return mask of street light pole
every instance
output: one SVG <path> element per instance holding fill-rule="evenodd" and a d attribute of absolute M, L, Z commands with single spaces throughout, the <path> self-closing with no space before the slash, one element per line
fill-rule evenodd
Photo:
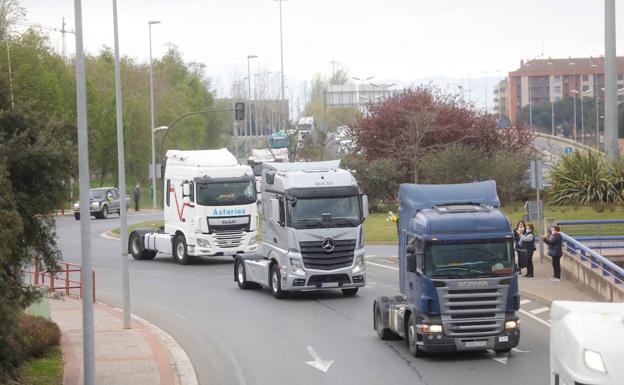
<path fill-rule="evenodd" d="M 618 142 L 618 135 L 617 78 L 616 45 L 615 0 L 605 0 L 605 123 L 604 127 L 605 143 L 605 152 L 607 157 L 614 158 L 619 155 Z"/>
<path fill-rule="evenodd" d="M 149 41 L 150 83 L 150 119 L 151 123 L 150 127 L 151 135 L 151 145 L 152 171 L 152 187 L 151 185 L 152 193 L 152 207 L 155 208 L 157 207 L 156 196 L 156 174 L 155 151 L 155 140 L 153 131 L 154 125 L 154 108 L 153 85 L 153 72 L 152 49 L 151 28 L 153 24 L 159 24 L 161 21 L 148 21 L 149 37 Z"/>
<path fill-rule="evenodd" d="M 502 80 L 500 74 L 500 70 L 498 70 L 499 77 L 498 92 L 498 99 L 499 119 L 499 128 L 502 128 L 502 111 L 501 92 L 501 86 Z"/>
<path fill-rule="evenodd" d="M 551 135 L 555 137 L 554 120 L 554 86 L 553 88 L 554 81 L 554 77 L 552 69 L 553 63 L 548 61 L 547 65 L 551 68 L 550 72 L 551 74 L 549 77 L 550 81 L 549 82 L 550 95 L 549 96 L 551 104 Z"/>
<path fill-rule="evenodd" d="M 598 93 L 600 88 L 598 86 L 598 64 L 592 64 L 591 67 L 595 69 L 594 78 L 594 96 L 595 102 L 596 122 L 596 149 L 600 152 L 599 131 L 599 97 Z"/>
<path fill-rule="evenodd" d="M 95 355 L 93 301 L 93 282 L 91 252 L 91 242 L 89 176 L 88 136 L 86 98 L 85 61 L 82 30 L 82 15 L 81 0 L 74 0 L 76 57 L 76 80 L 77 124 L 78 154 L 80 197 L 80 226 L 81 254 L 83 289 L 82 308 L 83 348 L 83 384 L 88 385 L 95 385 Z"/>
<path fill-rule="evenodd" d="M 250 60 L 259 57 L 256 55 L 249 55 L 247 56 L 248 68 L 248 99 L 250 106 L 248 107 L 251 107 L 251 83 L 250 64 Z M 247 126 L 248 130 L 247 136 L 248 135 L 249 137 L 252 133 L 252 113 L 251 108 L 248 108 L 249 112 L 248 113 L 248 117 L 249 117 Z M 254 104 L 254 108 L 255 110 L 255 106 Z"/>
<path fill-rule="evenodd" d="M 115 59 L 115 77 L 117 132 L 118 167 L 120 214 L 120 233 L 122 264 L 122 290 L 123 312 L 123 329 L 131 329 L 130 297 L 129 290 L 129 272 L 128 249 L 127 214 L 125 167 L 124 140 L 122 100 L 118 33 L 117 0 L 113 0 L 114 39 Z"/>
<path fill-rule="evenodd" d="M 573 121 L 573 139 L 576 140 L 577 138 L 577 126 L 576 119 L 577 121 L 576 106 L 576 99 L 577 87 L 576 74 L 575 63 L 573 62 L 568 64 L 573 67 L 573 74 L 574 90 L 572 91 L 573 95 L 573 116 L 574 114 Z"/>
<path fill-rule="evenodd" d="M 533 127 L 532 120 L 532 104 L 531 97 L 532 99 L 531 90 L 531 70 L 530 72 L 531 67 L 531 63 L 526 63 L 526 67 L 529 67 L 527 79 L 528 89 L 527 95 L 528 93 L 529 113 L 529 127 Z"/>
<path fill-rule="evenodd" d="M 285 89 L 284 76 L 283 43 L 283 38 L 282 15 L 282 2 L 287 0 L 274 0 L 279 2 L 279 8 L 280 30 L 280 49 L 281 71 L 281 96 L 282 102 L 285 98 Z"/>

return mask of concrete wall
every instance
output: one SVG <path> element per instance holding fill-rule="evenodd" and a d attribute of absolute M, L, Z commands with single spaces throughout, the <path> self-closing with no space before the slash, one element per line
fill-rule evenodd
<path fill-rule="evenodd" d="M 624 284 L 615 284 L 612 277 L 603 277 L 601 269 L 598 268 L 592 269 L 589 262 L 581 262 L 578 255 L 573 255 L 565 252 L 561 260 L 562 274 L 562 278 L 569 281 L 606 301 L 613 302 L 624 302 Z"/>

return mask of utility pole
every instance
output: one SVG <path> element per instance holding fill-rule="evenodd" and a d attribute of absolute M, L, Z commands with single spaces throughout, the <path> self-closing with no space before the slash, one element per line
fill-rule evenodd
<path fill-rule="evenodd" d="M 576 94 L 578 93 L 577 89 L 576 70 L 575 63 L 573 62 L 568 64 L 573 67 L 573 74 L 574 90 L 572 91 L 573 95 L 573 116 L 574 114 L 573 123 L 573 139 L 576 140 L 577 138 L 577 123 L 576 102 Z"/>
<path fill-rule="evenodd" d="M 605 122 L 604 126 L 605 144 L 605 153 L 608 158 L 614 158 L 619 155 L 618 138 L 617 77 L 616 48 L 616 32 L 615 9 L 615 0 L 605 0 Z"/>
<path fill-rule="evenodd" d="M 280 45 L 281 67 L 281 96 L 282 102 L 285 98 L 285 87 L 284 76 L 283 43 L 283 37 L 282 14 L 282 2 L 287 0 L 274 0 L 279 2 L 279 9 L 280 31 Z"/>
<path fill-rule="evenodd" d="M 76 87 L 77 109 L 77 128 L 79 164 L 80 206 L 80 216 L 81 254 L 83 289 L 82 308 L 83 346 L 83 385 L 95 385 L 95 356 L 93 302 L 93 277 L 92 272 L 91 249 L 90 205 L 89 196 L 89 175 L 88 136 L 86 98 L 85 61 L 82 30 L 82 17 L 81 0 L 74 0 L 75 23 L 76 33 Z"/>
<path fill-rule="evenodd" d="M 156 196 L 157 196 L 156 187 L 156 170 L 155 149 L 154 116 L 154 107 L 153 84 L 153 72 L 152 49 L 151 28 L 153 24 L 159 24 L 161 21 L 148 21 L 149 33 L 149 42 L 150 82 L 150 117 L 151 123 L 150 127 L 151 137 L 151 144 L 152 171 L 153 172 L 152 179 L 152 207 L 155 208 L 157 207 Z"/>
<path fill-rule="evenodd" d="M 65 19 L 63 16 L 62 21 L 61 35 L 62 37 L 61 43 L 62 53 L 63 59 L 66 60 L 66 44 L 65 35 L 67 31 L 66 32 L 65 25 Z"/>
<path fill-rule="evenodd" d="M 551 135 L 555 137 L 554 120 L 554 88 L 553 86 L 554 82 L 554 78 L 552 68 L 553 64 L 552 62 L 548 62 L 547 64 L 550 68 L 549 83 L 549 96 L 551 107 Z"/>
<path fill-rule="evenodd" d="M 131 329 L 130 295 L 129 292 L 129 276 L 128 243 L 127 214 L 125 167 L 124 140 L 122 98 L 119 48 L 117 8 L 117 0 L 113 0 L 114 39 L 115 59 L 115 78 L 117 134 L 118 168 L 120 212 L 120 233 L 122 264 L 122 290 L 123 312 L 123 329 Z"/>

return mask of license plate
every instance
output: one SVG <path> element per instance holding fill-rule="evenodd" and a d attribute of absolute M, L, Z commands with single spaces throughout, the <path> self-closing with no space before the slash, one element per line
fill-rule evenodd
<path fill-rule="evenodd" d="M 325 288 L 329 288 L 338 287 L 339 285 L 339 283 L 337 282 L 323 282 L 325 283 L 321 283 L 321 287 Z"/>
<path fill-rule="evenodd" d="M 499 342 L 508 342 L 508 336 L 502 336 L 500 337 L 499 338 Z"/>
<path fill-rule="evenodd" d="M 234 250 L 227 250 L 223 252 L 223 255 L 227 256 L 231 256 L 236 254 L 236 251 Z"/>
<path fill-rule="evenodd" d="M 467 341 L 463 343 L 466 348 L 477 348 L 486 347 L 487 343 L 487 341 Z"/>

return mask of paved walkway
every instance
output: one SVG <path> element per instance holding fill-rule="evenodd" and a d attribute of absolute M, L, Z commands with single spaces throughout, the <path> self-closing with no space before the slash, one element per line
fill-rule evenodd
<path fill-rule="evenodd" d="M 519 277 L 519 287 L 523 296 L 549 304 L 555 300 L 592 301 L 601 301 L 598 297 L 594 297 L 586 291 L 565 280 L 565 271 L 562 271 L 562 280 L 558 282 L 549 281 L 553 274 L 553 270 L 551 262 L 549 258 L 545 256 L 543 263 L 540 263 L 540 258 L 537 252 L 533 259 L 534 265 L 534 278 L 526 278 L 522 276 Z M 524 274 L 527 269 L 523 269 Z"/>
<path fill-rule="evenodd" d="M 195 373 L 186 355 L 170 336 L 166 335 L 163 331 L 143 320 L 133 316 L 131 325 L 132 329 L 127 330 L 122 328 L 122 311 L 100 303 L 94 305 L 95 348 L 96 368 L 96 384 L 101 385 L 136 385 L 147 384 L 176 385 L 197 384 Z M 51 315 L 62 331 L 61 345 L 65 363 L 63 385 L 77 385 L 83 383 L 83 358 L 82 304 L 81 300 L 67 297 L 61 300 L 51 300 Z"/>

